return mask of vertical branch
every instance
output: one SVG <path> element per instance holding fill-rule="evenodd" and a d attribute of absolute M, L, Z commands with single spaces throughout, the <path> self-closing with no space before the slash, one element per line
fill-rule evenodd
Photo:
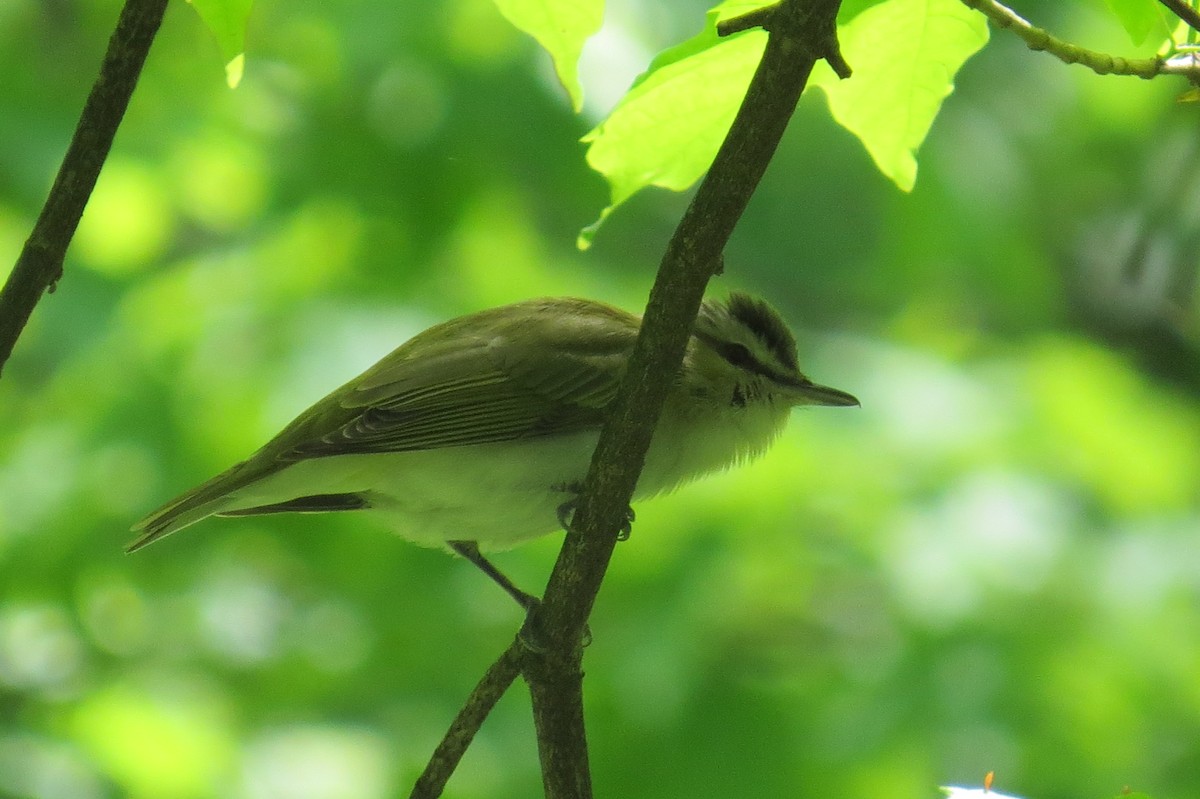
<path fill-rule="evenodd" d="M 547 648 L 527 651 L 522 670 L 530 686 L 546 795 L 550 799 L 591 797 L 582 707 L 582 634 L 615 545 L 670 384 L 678 370 L 709 278 L 720 269 L 723 249 L 772 158 L 817 59 L 825 57 L 842 77 L 850 74 L 836 46 L 836 15 L 841 0 L 785 0 L 768 11 L 754 16 L 770 33 L 765 52 L 729 133 L 674 234 L 663 257 L 625 378 L 609 410 L 573 520 L 539 608 L 529 622 Z"/>
<path fill-rule="evenodd" d="M 545 796 L 549 798 L 589 799 L 592 795 L 586 738 L 584 730 L 582 650 L 582 645 L 566 654 L 552 650 L 543 653 L 527 652 L 522 670 L 529 687 Z"/>
<path fill-rule="evenodd" d="M 96 81 L 87 99 L 71 142 L 43 208 L 10 276 L 0 293 L 0 371 L 10 355 L 35 306 L 46 291 L 52 292 L 61 275 L 65 254 L 116 134 L 165 11 L 167 0 L 127 0 L 121 12 Z"/>
<path fill-rule="evenodd" d="M 679 368 L 708 280 L 721 270 L 723 250 L 775 152 L 817 59 L 825 58 L 841 78 L 850 76 L 836 40 L 836 17 L 841 0 L 785 0 L 721 26 L 722 36 L 760 24 L 769 31 L 767 46 L 738 113 L 708 173 L 681 220 L 663 256 L 626 374 L 608 412 L 572 521 L 540 606 L 532 611 L 515 646 L 520 655 L 520 671 L 529 685 L 546 799 L 590 799 L 592 792 L 584 725 L 582 653 L 585 626 L 616 543 L 670 385 Z M 444 786 L 446 773 L 426 792 L 412 796 L 433 796 Z"/>

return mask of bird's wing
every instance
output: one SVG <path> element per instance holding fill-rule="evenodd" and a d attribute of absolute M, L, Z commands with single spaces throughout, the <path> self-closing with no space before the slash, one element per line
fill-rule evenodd
<path fill-rule="evenodd" d="M 604 305 L 573 299 L 532 300 L 522 308 L 495 309 L 441 324 L 412 339 L 364 373 L 312 406 L 248 459 L 166 504 L 133 526 L 142 535 L 128 548 L 132 551 L 211 514 L 230 512 L 227 497 L 301 460 L 340 455 L 411 451 L 515 440 L 598 428 L 618 385 L 637 332 L 637 318 Z M 332 498 L 314 485 L 314 496 L 302 498 L 327 508 Z M 275 503 L 268 509 L 296 509 L 290 503 Z"/>
<path fill-rule="evenodd" d="M 605 409 L 615 393 L 636 334 L 636 323 L 621 317 L 585 317 L 581 325 L 579 315 L 552 313 L 519 318 L 514 324 L 497 326 L 486 334 L 447 336 L 445 347 L 416 338 L 314 408 L 316 424 L 304 425 L 305 430 L 286 431 L 268 446 L 282 462 L 335 455 L 423 450 L 563 434 L 600 427 Z"/>

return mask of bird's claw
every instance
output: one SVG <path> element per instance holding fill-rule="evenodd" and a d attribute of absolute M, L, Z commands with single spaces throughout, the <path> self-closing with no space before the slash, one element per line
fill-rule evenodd
<path fill-rule="evenodd" d="M 574 496 L 557 507 L 557 519 L 563 530 L 570 530 L 571 525 L 575 511 L 578 505 L 578 497 Z M 630 537 L 633 523 L 636 517 L 633 507 L 627 507 L 625 511 L 625 518 L 617 535 L 617 541 L 625 541 Z"/>
<path fill-rule="evenodd" d="M 578 497 L 573 497 L 558 506 L 556 515 L 560 526 L 564 531 L 568 531 L 576 508 L 578 504 Z"/>
<path fill-rule="evenodd" d="M 635 519 L 635 513 L 632 507 L 626 507 L 625 519 L 618 533 L 617 538 L 618 541 L 624 541 L 629 539 L 632 529 L 632 524 Z"/>

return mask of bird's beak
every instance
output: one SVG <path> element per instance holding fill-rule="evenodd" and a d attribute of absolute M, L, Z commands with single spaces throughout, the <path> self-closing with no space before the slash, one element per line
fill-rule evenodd
<path fill-rule="evenodd" d="M 844 407 L 853 406 L 860 406 L 859 400 L 849 393 L 833 388 L 812 383 L 806 382 L 795 384 L 792 388 L 799 404 Z"/>

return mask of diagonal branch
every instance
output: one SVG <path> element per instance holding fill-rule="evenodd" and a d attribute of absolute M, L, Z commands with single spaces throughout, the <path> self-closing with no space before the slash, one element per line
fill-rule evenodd
<path fill-rule="evenodd" d="M 1200 32 L 1200 14 L 1194 7 L 1184 0 L 1160 0 L 1160 2 L 1194 30 Z"/>
<path fill-rule="evenodd" d="M 663 257 L 625 378 L 609 410 L 576 511 L 540 607 L 529 620 L 546 648 L 526 651 L 522 671 L 530 685 L 546 797 L 591 797 L 582 709 L 582 633 L 610 559 L 671 381 L 679 368 L 708 280 L 719 270 L 725 246 L 774 153 L 816 61 L 826 57 L 842 75 L 849 72 L 836 47 L 836 17 L 841 0 L 784 0 L 767 14 L 755 17 L 771 34 L 762 59 L 730 131 L 673 236 Z"/>
<path fill-rule="evenodd" d="M 111 146 L 166 8 L 166 0 L 127 0 L 121 12 L 96 81 L 86 102 L 71 142 L 45 204 L 11 274 L 0 293 L 0 371 L 10 355 L 35 306 L 45 292 L 52 292 L 61 274 L 66 252 Z"/>
<path fill-rule="evenodd" d="M 520 672 L 521 646 L 515 641 L 487 671 L 469 697 L 430 759 L 410 794 L 410 799 L 434 799 L 439 796 L 485 719 Z"/>
<path fill-rule="evenodd" d="M 530 687 L 545 793 L 548 799 L 586 799 L 592 795 L 584 728 L 582 670 L 584 629 L 626 515 L 667 392 L 680 364 L 709 278 L 721 271 L 724 248 L 774 154 L 816 61 L 824 57 L 842 77 L 850 75 L 836 40 L 836 16 L 841 0 L 787 0 L 719 28 L 723 36 L 761 24 L 769 33 L 767 46 L 731 129 L 672 238 L 663 257 L 624 380 L 612 404 L 569 528 L 541 605 L 531 613 L 520 636 L 483 679 L 443 741 L 412 796 L 437 796 L 484 716 L 511 682 L 513 659 L 519 658 L 519 669 Z"/>

